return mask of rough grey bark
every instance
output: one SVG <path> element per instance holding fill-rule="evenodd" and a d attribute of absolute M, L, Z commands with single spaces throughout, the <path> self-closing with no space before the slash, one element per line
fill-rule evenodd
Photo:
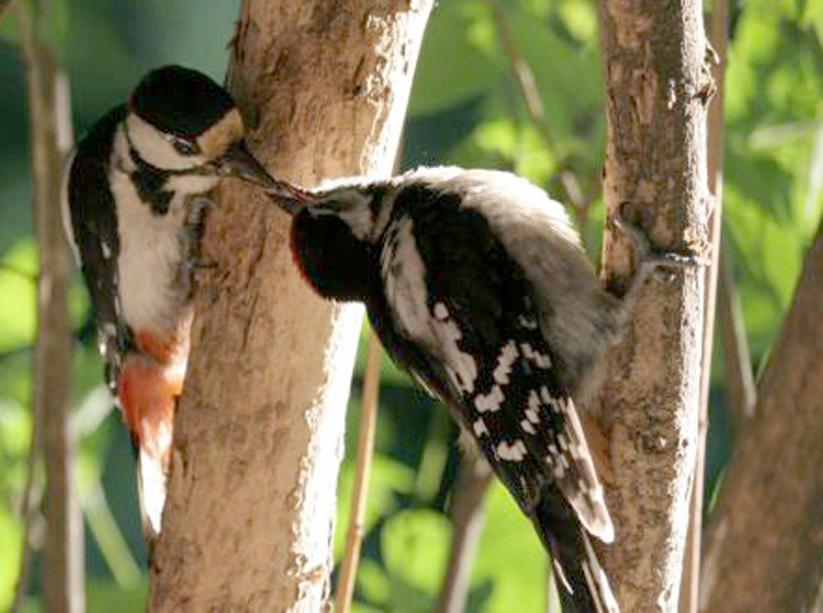
<path fill-rule="evenodd" d="M 34 349 L 32 412 L 38 422 L 34 427 L 42 429 L 42 447 L 46 471 L 46 487 L 44 497 L 45 537 L 43 549 L 43 592 L 45 608 L 51 612 L 79 613 L 85 609 L 82 519 L 73 480 L 73 442 L 69 425 L 72 336 L 67 307 L 67 295 L 71 277 L 71 263 L 60 217 L 60 189 L 62 162 L 72 145 L 72 135 L 67 82 L 57 66 L 51 53 L 38 38 L 27 7 L 20 3 L 17 12 L 27 82 L 34 205 L 34 225 L 38 249 L 39 265 L 37 284 L 37 336 Z M 19 587 L 25 588 L 25 575 Z M 23 574 L 29 572 L 24 563 Z M 31 452 L 38 453 L 34 444 Z"/>
<path fill-rule="evenodd" d="M 794 300 L 759 386 L 755 415 L 739 438 L 732 461 L 724 476 L 720 501 L 713 516 L 704 560 L 700 609 L 706 611 L 823 611 L 823 448 L 823 318 L 823 226 L 821 222 L 815 242 L 806 259 Z"/>
<path fill-rule="evenodd" d="M 698 608 L 699 582 L 703 525 L 705 458 L 705 451 L 708 423 L 716 308 L 720 291 L 718 286 L 721 275 L 720 244 L 721 240 L 724 145 L 724 100 L 728 14 L 727 0 L 713 0 L 710 27 L 711 44 L 717 56 L 712 64 L 712 75 L 716 88 L 708 113 L 707 124 L 708 188 L 713 200 L 713 209 L 709 227 L 709 239 L 712 251 L 710 265 L 705 271 L 706 288 L 705 293 L 701 375 L 698 426 L 697 457 L 691 496 L 689 526 L 684 557 L 679 609 L 680 613 L 696 613 Z"/>
<path fill-rule="evenodd" d="M 607 487 L 608 503 L 616 523 L 616 544 L 604 550 L 605 564 L 623 611 L 676 611 L 687 525 L 690 488 L 696 452 L 703 315 L 703 271 L 695 268 L 651 278 L 641 295 L 624 342 L 615 351 L 601 401 L 604 428 L 610 439 L 615 481 Z M 661 250 L 685 252 L 704 250 L 707 232 L 706 142 L 705 119 L 711 81 L 705 62 L 706 48 L 701 1 L 689 0 L 674 4 L 651 1 L 600 0 L 599 10 L 608 117 L 608 139 L 604 176 L 604 194 L 610 214 L 620 208 L 625 218 L 645 229 L 653 245 Z M 618 232 L 608 232 L 604 245 L 604 274 L 611 288 L 624 289 L 632 271 L 630 243 Z"/>
<path fill-rule="evenodd" d="M 208 223 L 204 254 L 218 265 L 206 277 L 197 295 L 190 364 L 177 416 L 170 483 L 163 530 L 152 561 L 151 610 L 192 610 L 319 611 L 328 597 L 336 482 L 341 455 L 344 417 L 362 308 L 321 301 L 300 278 L 287 247 L 289 219 L 245 185 L 226 185 Z M 323 178 L 366 173 L 388 176 L 392 169 L 422 35 L 431 5 L 430 0 L 246 0 L 241 7 L 227 84 L 253 127 L 250 144 L 273 174 L 311 186 Z"/>

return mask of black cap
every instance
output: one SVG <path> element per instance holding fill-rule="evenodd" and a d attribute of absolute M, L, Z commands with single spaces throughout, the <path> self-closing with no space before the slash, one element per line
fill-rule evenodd
<path fill-rule="evenodd" d="M 197 137 L 206 131 L 235 106 L 233 100 L 225 90 L 210 78 L 200 72 L 172 64 L 155 70 L 145 76 L 135 90 L 130 101 L 130 109 L 147 122 L 164 132 L 191 138 Z"/>

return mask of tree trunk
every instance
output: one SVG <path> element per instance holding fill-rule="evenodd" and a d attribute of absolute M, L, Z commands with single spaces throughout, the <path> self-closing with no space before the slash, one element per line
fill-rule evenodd
<path fill-rule="evenodd" d="M 793 304 L 759 387 L 756 411 L 740 441 L 724 477 L 720 503 L 712 519 L 704 565 L 701 611 L 823 611 L 823 455 L 823 318 L 823 227 L 822 222 L 815 243 L 807 257 Z"/>
<path fill-rule="evenodd" d="M 151 610 L 200 610 L 319 611 L 328 597 L 336 483 L 341 456 L 344 420 L 362 307 L 324 302 L 300 278 L 287 245 L 289 220 L 266 199 L 243 185 L 224 185 L 219 206 L 210 216 L 203 250 L 217 264 L 205 277 L 197 294 L 190 364 L 176 420 L 172 467 L 163 530 L 152 560 Z M 358 174 L 389 175 L 395 157 L 421 39 L 431 5 L 430 0 L 245 0 L 241 7 L 227 84 L 254 130 L 248 141 L 273 174 L 311 186 L 323 178 Z"/>
<path fill-rule="evenodd" d="M 694 268 L 651 277 L 641 294 L 624 342 L 614 351 L 607 383 L 600 398 L 605 429 L 610 438 L 615 480 L 607 489 L 609 508 L 616 522 L 617 542 L 605 551 L 606 567 L 623 611 L 676 611 L 687 525 L 689 496 L 696 452 L 703 315 L 703 270 Z M 707 204 L 705 119 L 711 81 L 704 59 L 707 53 L 700 0 L 671 3 L 600 0 L 599 15 L 607 94 L 608 138 L 604 176 L 604 192 L 610 215 L 620 208 L 624 217 L 645 230 L 656 249 L 676 252 L 702 251 L 707 241 Z M 630 242 L 618 231 L 607 233 L 604 245 L 604 275 L 614 291 L 624 291 L 632 270 Z"/>

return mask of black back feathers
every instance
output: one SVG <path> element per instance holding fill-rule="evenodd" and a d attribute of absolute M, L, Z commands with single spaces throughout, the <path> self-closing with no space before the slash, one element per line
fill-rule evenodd
<path fill-rule="evenodd" d="M 199 136 L 207 130 L 236 105 L 225 90 L 211 79 L 199 72 L 179 66 L 171 65 L 154 70 L 144 77 L 135 90 L 130 101 L 130 109 L 147 122 L 164 132 L 191 138 Z"/>

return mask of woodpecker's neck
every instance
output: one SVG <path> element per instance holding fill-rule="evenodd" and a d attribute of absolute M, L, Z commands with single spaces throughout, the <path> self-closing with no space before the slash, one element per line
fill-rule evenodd
<path fill-rule="evenodd" d="M 127 175 L 134 187 L 141 201 L 150 207 L 152 213 L 156 215 L 165 215 L 178 202 L 187 202 L 190 197 L 206 193 L 215 187 L 219 181 L 219 177 L 190 174 L 183 174 L 178 171 L 167 170 L 155 167 L 144 159 L 129 137 L 126 122 L 121 122 L 116 131 L 113 150 L 113 168 Z"/>

